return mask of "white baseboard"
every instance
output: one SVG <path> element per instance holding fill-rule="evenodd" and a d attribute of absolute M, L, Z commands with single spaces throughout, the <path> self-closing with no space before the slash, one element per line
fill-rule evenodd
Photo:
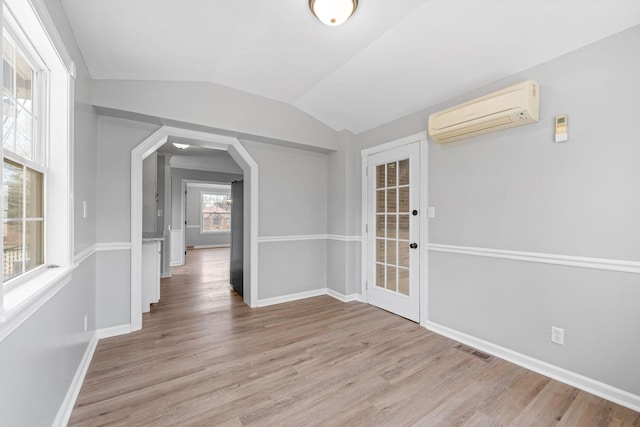
<path fill-rule="evenodd" d="M 184 265 L 183 263 L 179 262 L 171 262 L 170 265 L 171 267 L 175 267 Z"/>
<path fill-rule="evenodd" d="M 272 305 L 284 303 L 317 296 L 326 295 L 326 288 L 292 294 L 282 296 L 263 299 L 259 299 L 258 302 L 257 307 L 264 307 Z"/>
<path fill-rule="evenodd" d="M 220 248 L 230 248 L 230 244 L 213 244 L 211 245 L 197 245 L 190 247 L 187 248 L 189 249 L 201 249 Z"/>
<path fill-rule="evenodd" d="M 489 342 L 449 328 L 433 322 L 428 321 L 423 323 L 424 327 L 432 331 L 470 346 L 530 370 L 562 382 L 636 411 L 640 412 L 640 396 L 631 393 L 614 387 L 596 380 L 533 358 Z"/>
<path fill-rule="evenodd" d="M 62 427 L 67 425 L 74 407 L 94 353 L 98 342 L 98 336 L 97 332 L 94 332 L 77 369 L 73 379 L 68 389 L 64 400 L 52 425 L 56 427 L 58 426 Z"/>
<path fill-rule="evenodd" d="M 103 328 L 96 331 L 98 339 L 102 339 L 107 338 L 128 334 L 128 333 L 132 332 L 131 325 L 129 324 L 123 324 L 125 325 L 120 325 L 112 327 L 107 328 Z"/>
<path fill-rule="evenodd" d="M 363 299 L 361 294 L 355 294 L 345 295 L 328 288 L 326 290 L 326 294 L 344 303 L 356 301 L 363 302 Z"/>

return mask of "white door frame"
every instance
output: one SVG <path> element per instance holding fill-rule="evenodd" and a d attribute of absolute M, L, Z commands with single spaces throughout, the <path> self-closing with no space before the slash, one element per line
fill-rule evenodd
<path fill-rule="evenodd" d="M 186 222 L 186 194 L 187 188 L 189 183 L 198 184 L 209 184 L 230 186 L 229 183 L 213 181 L 207 181 L 184 178 L 181 181 L 181 214 L 180 221 L 182 233 L 182 238 L 181 245 L 182 243 L 181 256 L 181 265 L 184 265 L 186 262 L 186 258 L 185 253 L 187 249 L 186 240 L 186 230 L 187 230 L 185 222 Z"/>
<path fill-rule="evenodd" d="M 428 153 L 426 131 L 366 149 L 361 150 L 361 233 L 363 237 L 361 241 L 361 293 L 363 301 L 368 302 L 368 274 L 370 270 L 369 266 L 368 245 L 368 228 L 374 230 L 373 225 L 367 228 L 368 216 L 368 183 L 367 174 L 368 156 L 413 143 L 418 142 L 420 149 L 420 202 L 419 206 L 420 212 L 420 243 L 421 247 L 419 268 L 420 308 L 420 324 L 425 326 L 428 319 L 427 306 L 428 280 L 428 253 L 427 249 L 428 241 L 428 228 L 427 209 L 428 205 L 427 178 Z"/>
<path fill-rule="evenodd" d="M 245 206 L 249 207 L 244 214 L 245 233 L 244 252 L 244 260 L 245 282 L 244 302 L 251 307 L 256 307 L 258 303 L 258 165 L 237 138 L 167 126 L 163 126 L 135 147 L 131 152 L 131 308 L 131 331 L 141 330 L 142 326 L 142 184 L 142 163 L 145 158 L 165 144 L 169 136 L 185 138 L 198 142 L 200 146 L 227 151 L 243 171 L 245 183 L 249 191 L 245 191 L 244 198 Z"/>

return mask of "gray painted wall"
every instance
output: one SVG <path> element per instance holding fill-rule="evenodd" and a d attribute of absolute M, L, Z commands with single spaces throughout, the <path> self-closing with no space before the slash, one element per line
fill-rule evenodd
<path fill-rule="evenodd" d="M 22 426 L 51 425 L 65 397 L 95 329 L 95 256 L 89 256 L 72 274 L 72 280 L 41 308 L 4 339 L 0 343 L 0 402 L 0 412 L 3 425 Z M 63 10 L 58 0 L 44 0 L 53 22 L 77 68 L 77 77 L 75 82 L 74 147 L 73 167 L 74 175 L 74 250 L 76 254 L 92 247 L 96 241 L 96 177 L 97 148 L 96 139 L 97 117 L 90 103 L 91 80 Z M 83 219 L 83 201 L 87 202 L 88 217 Z M 84 315 L 88 317 L 88 332 L 83 332 Z"/>
<path fill-rule="evenodd" d="M 320 153 L 274 146 L 255 142 L 243 141 L 244 146 L 258 164 L 260 169 L 259 182 L 259 236 L 291 236 L 325 234 L 327 230 L 327 155 Z"/>
<path fill-rule="evenodd" d="M 164 123 L 174 125 L 173 121 L 190 124 L 191 127 L 205 127 L 216 133 L 232 136 L 265 139 L 277 143 L 323 150 L 330 150 L 338 148 L 338 139 L 335 131 L 294 106 L 211 83 L 151 81 L 94 80 L 92 98 L 94 105 L 105 110 L 116 110 L 130 113 L 132 117 L 137 114 L 159 118 Z"/>
<path fill-rule="evenodd" d="M 526 79 L 536 79 L 541 85 L 541 120 L 536 124 L 442 146 L 429 141 L 428 188 L 430 205 L 436 207 L 437 217 L 429 221 L 429 243 L 639 261 L 640 247 L 640 199 L 637 187 L 640 177 L 637 161 L 640 155 L 636 117 L 640 116 L 640 85 L 636 82 L 640 71 L 640 26 L 480 89 L 357 136 L 358 147 L 365 148 L 425 130 L 428 114 Z M 431 252 L 428 260 L 428 319 L 434 322 L 636 394 L 640 394 L 640 372 L 638 368 L 640 311 L 629 302 L 640 300 L 640 280 L 632 274 Z M 569 120 L 569 142 L 553 143 L 553 116 L 567 113 Z M 565 328 L 565 346 L 550 343 L 550 325 Z M 353 162 L 354 178 L 359 178 L 359 165 Z"/>
<path fill-rule="evenodd" d="M 259 237 L 305 236 L 327 233 L 327 187 L 328 171 L 327 155 L 319 153 L 271 146 L 260 143 L 244 141 L 245 147 L 260 167 L 259 186 Z M 323 240 L 302 240 L 283 242 L 260 242 L 259 247 L 259 298 L 270 298 L 325 288 L 327 283 L 327 243 Z"/>
<path fill-rule="evenodd" d="M 73 273 L 73 279 L 42 307 L 30 317 L 0 343 L 0 412 L 3 426 L 48 426 L 52 424 L 61 406 L 96 326 L 93 321 L 95 301 L 94 285 L 95 275 L 95 261 L 93 256 L 87 259 Z M 83 332 L 83 318 L 86 313 L 89 318 L 89 331 Z"/>

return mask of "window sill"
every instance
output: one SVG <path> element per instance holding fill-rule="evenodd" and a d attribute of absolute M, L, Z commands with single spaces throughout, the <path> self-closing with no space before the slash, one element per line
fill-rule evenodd
<path fill-rule="evenodd" d="M 72 265 L 67 267 L 61 267 L 53 269 L 49 269 L 20 285 L 4 293 L 2 312 L 0 310 L 0 342 L 41 307 L 71 280 L 71 272 L 75 269 L 76 265 Z"/>

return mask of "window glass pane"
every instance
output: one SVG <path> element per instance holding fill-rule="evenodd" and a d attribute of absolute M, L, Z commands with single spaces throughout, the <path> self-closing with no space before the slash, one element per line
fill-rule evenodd
<path fill-rule="evenodd" d="M 44 253 L 43 246 L 44 228 L 43 226 L 44 222 L 40 220 L 34 221 L 27 221 L 25 229 L 25 251 L 24 255 L 25 259 L 25 272 L 41 265 L 44 263 Z"/>
<path fill-rule="evenodd" d="M 16 119 L 15 121 L 16 113 L 16 107 L 15 103 L 12 98 L 10 98 L 5 95 L 3 97 L 3 146 L 7 149 L 14 151 L 15 149 L 15 139 Z"/>
<path fill-rule="evenodd" d="M 27 168 L 26 171 L 26 183 L 25 187 L 26 195 L 26 201 L 25 218 L 41 218 L 44 216 L 43 184 L 43 174 L 34 170 Z"/>
<path fill-rule="evenodd" d="M 376 188 L 384 188 L 385 186 L 385 165 L 378 165 L 376 168 Z"/>
<path fill-rule="evenodd" d="M 3 213 L 3 219 L 21 219 L 23 215 L 23 167 L 20 165 L 6 159 L 4 160 L 3 175 L 3 194 L 4 198 Z"/>
<path fill-rule="evenodd" d="M 16 97 L 18 104 L 30 112 L 33 112 L 33 95 L 32 90 L 34 73 L 32 69 L 19 53 L 16 57 Z"/>
<path fill-rule="evenodd" d="M 28 111 L 18 106 L 17 111 L 17 123 L 16 144 L 14 152 L 28 159 L 33 159 L 33 117 Z"/>
<path fill-rule="evenodd" d="M 404 267 L 409 268 L 410 252 L 411 248 L 410 250 L 409 243 L 407 242 L 398 242 L 398 265 Z"/>
<path fill-rule="evenodd" d="M 398 292 L 408 296 L 409 294 L 409 270 L 407 269 L 400 269 L 399 267 L 398 272 Z"/>
<path fill-rule="evenodd" d="M 409 185 L 409 159 L 407 159 L 399 162 L 399 175 L 398 184 L 401 185 Z"/>
<path fill-rule="evenodd" d="M 376 212 L 379 213 L 385 212 L 385 190 L 378 190 L 376 193 Z"/>
<path fill-rule="evenodd" d="M 410 209 L 409 208 L 409 200 L 410 196 L 409 187 L 403 187 L 399 189 L 399 210 L 397 211 L 404 213 L 408 213 Z"/>
<path fill-rule="evenodd" d="M 400 215 L 399 218 L 399 227 L 398 238 L 401 239 L 405 240 L 409 240 L 409 215 Z"/>
<path fill-rule="evenodd" d="M 395 215 L 388 215 L 387 218 L 387 237 L 390 238 L 395 239 L 397 236 L 397 216 Z"/>
<path fill-rule="evenodd" d="M 381 239 L 376 239 L 376 262 L 383 263 L 385 263 L 385 240 Z"/>
<path fill-rule="evenodd" d="M 393 291 L 397 291 L 396 284 L 396 271 L 397 271 L 396 267 L 389 267 L 388 265 L 387 269 L 386 282 L 386 288 L 389 290 Z"/>
<path fill-rule="evenodd" d="M 377 215 L 376 218 L 376 236 L 379 237 L 385 237 L 385 216 L 383 215 Z"/>
<path fill-rule="evenodd" d="M 201 232 L 206 232 L 229 231 L 231 223 L 231 216 L 230 212 L 231 206 L 229 202 L 229 195 L 220 193 L 207 193 L 203 192 L 201 195 Z"/>
<path fill-rule="evenodd" d="M 385 265 L 381 264 L 377 264 L 376 267 L 376 286 L 384 288 L 385 286 Z"/>
<path fill-rule="evenodd" d="M 397 201 L 396 190 L 394 189 L 389 189 L 391 190 L 387 190 L 387 212 L 396 212 L 397 205 Z"/>
<path fill-rule="evenodd" d="M 396 186 L 396 179 L 397 173 L 396 162 L 392 162 L 387 164 L 387 187 L 391 187 Z"/>
<path fill-rule="evenodd" d="M 4 282 L 17 276 L 23 272 L 22 251 L 22 221 L 10 221 L 4 223 L 3 256 L 3 262 Z"/>
<path fill-rule="evenodd" d="M 396 264 L 396 241 L 394 240 L 387 240 L 387 264 L 397 265 Z"/>

